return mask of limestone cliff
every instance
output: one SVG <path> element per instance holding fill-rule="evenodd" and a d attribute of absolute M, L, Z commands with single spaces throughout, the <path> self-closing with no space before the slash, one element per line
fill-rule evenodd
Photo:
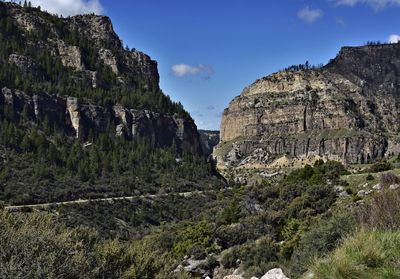
<path fill-rule="evenodd" d="M 347 163 L 364 163 L 378 160 L 386 156 L 400 153 L 398 139 L 400 117 L 400 44 L 388 44 L 357 47 L 344 47 L 336 58 L 320 69 L 307 69 L 295 71 L 287 70 L 276 73 L 258 80 L 243 91 L 241 95 L 233 99 L 223 114 L 221 126 L 221 141 L 214 153 L 220 168 L 232 167 L 239 168 L 272 168 L 289 167 L 310 162 L 318 158 L 337 160 Z"/>
<path fill-rule="evenodd" d="M 146 138 L 154 146 L 163 147 L 170 146 L 174 143 L 179 150 L 194 153 L 199 153 L 201 149 L 198 135 L 195 124 L 191 119 L 167 114 L 125 108 L 119 105 L 112 106 L 111 108 L 105 108 L 87 101 L 80 100 L 73 97 L 55 97 L 45 93 L 30 96 L 24 92 L 18 90 L 14 91 L 5 87 L 0 92 L 0 116 L 5 117 L 18 123 L 21 118 L 26 118 L 33 123 L 43 122 L 46 117 L 50 127 L 56 127 L 64 132 L 68 135 L 85 141 L 89 139 L 89 134 L 95 135 L 101 133 L 110 132 L 128 139 L 132 139 L 136 137 Z"/>

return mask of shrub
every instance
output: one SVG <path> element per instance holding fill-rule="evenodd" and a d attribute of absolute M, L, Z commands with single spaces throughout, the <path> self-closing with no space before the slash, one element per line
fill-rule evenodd
<path fill-rule="evenodd" d="M 341 215 L 333 216 L 322 219 L 316 219 L 311 227 L 302 235 L 300 240 L 294 250 L 291 260 L 291 276 L 299 275 L 307 270 L 307 265 L 317 256 L 321 256 L 334 249 L 339 243 L 341 239 L 349 234 L 354 228 L 354 220 L 352 216 L 345 214 Z"/>
<path fill-rule="evenodd" d="M 270 237 L 266 236 L 254 241 L 252 241 L 241 246 L 236 246 L 232 248 L 224 253 L 221 260 L 221 264 L 226 268 L 232 268 L 237 267 L 239 262 L 241 262 L 246 270 L 257 270 L 258 273 L 251 275 L 261 275 L 267 270 L 273 267 L 275 262 L 278 260 L 278 255 L 277 255 L 279 251 L 278 246 Z"/>
<path fill-rule="evenodd" d="M 373 175 L 369 174 L 366 176 L 366 181 L 371 181 L 375 179 Z"/>
<path fill-rule="evenodd" d="M 386 173 L 382 173 L 380 177 L 380 184 L 383 186 L 388 186 L 394 184 L 399 183 L 399 177 L 397 176 L 392 172 L 384 172 Z"/>
<path fill-rule="evenodd" d="M 79 236 L 80 232 L 65 230 L 61 225 L 55 225 L 50 217 L 45 215 L 34 215 L 30 216 L 14 215 L 0 211 L 0 278 L 80 278 L 88 276 L 91 270 L 90 260 L 90 256 L 86 254 L 85 245 L 89 246 L 92 241 L 90 239 L 97 236 L 85 233 L 87 241 Z"/>
<path fill-rule="evenodd" d="M 388 190 L 374 197 L 370 203 L 360 207 L 356 211 L 358 219 L 362 226 L 369 229 L 390 230 L 400 230 L 400 192 L 396 191 Z"/>
<path fill-rule="evenodd" d="M 367 172 L 375 173 L 380 172 L 387 171 L 392 169 L 392 165 L 388 162 L 384 161 L 383 162 L 379 162 L 375 163 L 370 167 L 365 171 Z"/>
<path fill-rule="evenodd" d="M 238 222 L 241 216 L 241 210 L 239 206 L 238 205 L 237 201 L 233 200 L 227 207 L 225 207 L 219 215 L 218 218 L 217 223 L 222 224 L 228 225 L 234 223 Z"/>
<path fill-rule="evenodd" d="M 101 278 L 111 278 L 148 279 L 152 278 L 163 279 L 177 278 L 170 271 L 172 264 L 172 259 L 165 254 L 158 254 L 149 245 L 146 240 L 128 243 L 115 240 L 103 241 L 93 229 L 83 228 L 69 229 L 57 223 L 48 214 L 22 214 L 0 211 L 0 278 L 69 278 L 73 279 L 84 278 L 92 279 Z"/>
<path fill-rule="evenodd" d="M 178 232 L 177 240 L 174 244 L 172 249 L 173 253 L 176 258 L 182 258 L 186 255 L 196 254 L 196 256 L 206 255 L 208 253 L 213 252 L 216 248 L 212 238 L 215 230 L 214 226 L 206 221 L 202 221 L 196 224 L 190 222 L 186 228 Z"/>

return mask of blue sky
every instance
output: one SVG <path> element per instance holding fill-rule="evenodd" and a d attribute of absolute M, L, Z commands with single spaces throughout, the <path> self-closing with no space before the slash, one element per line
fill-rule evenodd
<path fill-rule="evenodd" d="M 110 16 L 114 24 L 114 28 L 125 44 L 147 53 L 158 62 L 161 79 L 161 89 L 175 101 L 181 101 L 194 118 L 199 128 L 208 129 L 219 129 L 221 113 L 233 98 L 241 93 L 242 89 L 257 79 L 290 65 L 302 63 L 307 60 L 314 64 L 325 63 L 336 55 L 342 45 L 360 45 L 368 41 L 388 41 L 391 35 L 400 34 L 400 0 L 230 0 L 119 0 L 33 0 L 33 4 L 39 4 L 48 10 L 66 15 L 92 11 Z"/>

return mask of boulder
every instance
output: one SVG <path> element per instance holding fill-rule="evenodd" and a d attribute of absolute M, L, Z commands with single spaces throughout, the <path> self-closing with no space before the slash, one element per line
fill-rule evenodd
<path fill-rule="evenodd" d="M 261 279 L 289 279 L 289 278 L 285 276 L 281 268 L 276 268 L 269 271 L 263 276 L 262 275 Z"/>

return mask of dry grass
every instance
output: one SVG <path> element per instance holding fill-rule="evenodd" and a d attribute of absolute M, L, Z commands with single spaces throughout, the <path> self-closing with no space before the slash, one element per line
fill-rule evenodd
<path fill-rule="evenodd" d="M 390 186 L 390 185 L 399 183 L 399 177 L 397 175 L 390 171 L 386 172 L 385 172 L 380 175 L 380 184 L 383 186 Z"/>
<path fill-rule="evenodd" d="M 400 232 L 360 231 L 354 236 L 348 239 L 331 255 L 323 259 L 317 260 L 312 267 L 311 272 L 315 275 L 311 278 L 326 279 L 379 279 L 400 278 Z"/>
<path fill-rule="evenodd" d="M 400 230 L 400 191 L 392 190 L 385 190 L 384 192 L 376 196 L 367 204 L 358 208 L 356 211 L 356 214 L 362 227 L 369 229 L 386 230 Z"/>

